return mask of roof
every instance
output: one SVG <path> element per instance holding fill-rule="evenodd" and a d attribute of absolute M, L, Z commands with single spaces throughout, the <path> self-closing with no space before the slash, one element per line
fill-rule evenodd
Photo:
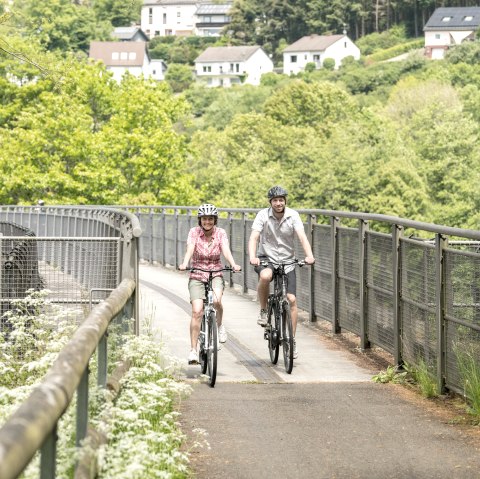
<path fill-rule="evenodd" d="M 444 7 L 440 8 L 437 8 L 424 26 L 424 31 L 439 30 L 477 30 L 480 25 L 480 7 Z"/>
<path fill-rule="evenodd" d="M 145 54 L 148 56 L 147 49 L 147 43 L 142 41 L 134 42 L 125 42 L 121 41 L 115 42 L 107 42 L 93 41 L 90 43 L 89 58 L 102 61 L 107 66 L 127 66 L 131 67 L 136 66 L 143 66 Z"/>
<path fill-rule="evenodd" d="M 223 14 L 228 14 L 232 6 L 232 3 L 225 3 L 223 4 L 204 4 L 199 6 L 196 12 L 196 15 Z"/>
<path fill-rule="evenodd" d="M 188 5 L 200 3 L 198 0 L 144 0 L 143 5 L 160 5 L 158 6 L 167 5 Z"/>
<path fill-rule="evenodd" d="M 195 62 L 240 62 L 245 61 L 253 55 L 257 50 L 261 50 L 261 46 L 227 46 L 225 47 L 209 47 L 198 56 L 195 60 Z"/>
<path fill-rule="evenodd" d="M 314 34 L 302 37 L 298 40 L 284 49 L 283 52 L 315 51 L 323 51 L 327 48 L 341 39 L 345 37 L 345 35 L 321 35 Z"/>
<path fill-rule="evenodd" d="M 139 32 L 141 36 L 145 38 L 145 42 L 149 39 L 140 27 L 133 26 L 129 26 L 131 27 L 116 27 L 111 35 L 121 40 L 130 40 Z"/>

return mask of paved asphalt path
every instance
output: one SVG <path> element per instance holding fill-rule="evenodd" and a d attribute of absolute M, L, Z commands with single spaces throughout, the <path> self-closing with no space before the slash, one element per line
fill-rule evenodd
<path fill-rule="evenodd" d="M 147 317 L 173 360 L 183 365 L 178 378 L 189 382 L 194 390 L 191 396 L 180 404 L 182 430 L 189 438 L 187 447 L 192 447 L 195 441 L 208 441 L 208 447 L 191 449 L 191 465 L 197 478 L 268 479 L 299 478 L 409 478 L 480 478 L 480 458 L 479 443 L 397 393 L 399 386 L 374 384 L 370 378 L 377 372 L 358 367 L 347 353 L 332 349 L 319 332 L 300 324 L 297 333 L 299 355 L 291 375 L 287 375 L 280 360 L 276 366 L 270 364 L 266 343 L 256 322 L 258 304 L 251 298 L 228 289 L 224 295 L 225 323 L 229 336 L 219 355 L 219 369 L 215 388 L 210 388 L 199 375 L 199 366 L 187 366 L 189 310 L 186 274 L 159 267 L 140 265 L 140 301 L 142 314 Z"/>

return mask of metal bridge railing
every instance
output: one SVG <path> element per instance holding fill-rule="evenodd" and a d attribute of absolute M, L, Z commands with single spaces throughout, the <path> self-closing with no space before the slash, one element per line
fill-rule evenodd
<path fill-rule="evenodd" d="M 134 318 L 134 332 L 138 333 L 138 239 L 141 229 L 137 218 L 130 213 L 105 207 L 24 207 L 0 206 L 0 301 L 2 312 L 7 311 L 16 299 L 25 297 L 29 289 L 48 289 L 49 301 L 64 308 L 77 311 L 75 318 L 79 325 L 69 342 L 60 353 L 49 372 L 28 398 L 0 429 L 0 478 L 16 478 L 27 466 L 37 450 L 41 451 L 41 478 L 56 478 L 57 425 L 77 390 L 76 428 L 74 441 L 78 446 L 87 433 L 89 397 L 89 361 L 97 350 L 97 385 L 106 386 L 108 362 L 119 360 L 107 355 L 115 335 L 107 335 L 108 326 L 115 322 L 120 323 L 120 331 L 128 331 L 126 325 Z M 2 316 L 1 329 L 9 328 L 8 320 Z"/>
<path fill-rule="evenodd" d="M 406 362 L 416 366 L 424 362 L 437 379 L 440 392 L 446 388 L 463 393 L 464 384 L 459 371 L 458 352 L 468 350 L 480 367 L 480 230 L 454 228 L 383 215 L 322 210 L 298 210 L 304 218 L 304 225 L 316 258 L 314 268 L 298 270 L 297 293 L 299 307 L 308 312 L 311 320 L 322 319 L 330 322 L 334 333 L 346 330 L 359 335 L 362 348 L 377 346 L 392 354 L 397 365 Z M 144 232 L 140 242 L 140 258 L 164 265 L 178 265 L 184 254 L 188 230 L 197 223 L 196 207 L 157 206 L 141 207 L 125 207 L 137 216 Z M 228 232 L 233 256 L 243 267 L 242 273 L 231 277 L 230 282 L 241 285 L 244 292 L 256 289 L 257 277 L 248 261 L 248 238 L 256 209 L 220 209 L 219 225 Z M 301 246 L 296 244 L 297 256 L 302 257 Z"/>

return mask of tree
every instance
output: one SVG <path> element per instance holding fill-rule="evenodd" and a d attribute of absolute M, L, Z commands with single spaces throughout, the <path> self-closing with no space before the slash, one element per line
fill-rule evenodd
<path fill-rule="evenodd" d="M 264 109 L 265 113 L 285 125 L 306 126 L 311 126 L 327 134 L 332 125 L 343 120 L 349 116 L 355 114 L 356 109 L 355 104 L 348 93 L 333 83 L 323 82 L 308 83 L 296 80 L 275 91 L 273 95 L 265 102 Z"/>
<path fill-rule="evenodd" d="M 193 76 L 192 68 L 186 65 L 180 64 L 170 64 L 165 75 L 165 79 L 171 87 L 174 92 L 181 92 L 189 88 L 193 84 L 195 80 Z"/>

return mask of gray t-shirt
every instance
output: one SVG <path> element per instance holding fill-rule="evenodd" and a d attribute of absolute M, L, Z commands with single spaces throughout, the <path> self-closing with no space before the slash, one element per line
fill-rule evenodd
<path fill-rule="evenodd" d="M 286 206 L 284 215 L 280 221 L 276 219 L 271 208 L 266 208 L 259 211 L 252 225 L 252 230 L 260 232 L 260 238 L 257 254 L 258 258 L 263 256 L 274 262 L 280 262 L 294 258 L 294 243 L 295 231 L 300 229 L 304 232 L 304 227 L 298 212 Z M 295 265 L 286 267 L 286 272 L 293 270 Z"/>

